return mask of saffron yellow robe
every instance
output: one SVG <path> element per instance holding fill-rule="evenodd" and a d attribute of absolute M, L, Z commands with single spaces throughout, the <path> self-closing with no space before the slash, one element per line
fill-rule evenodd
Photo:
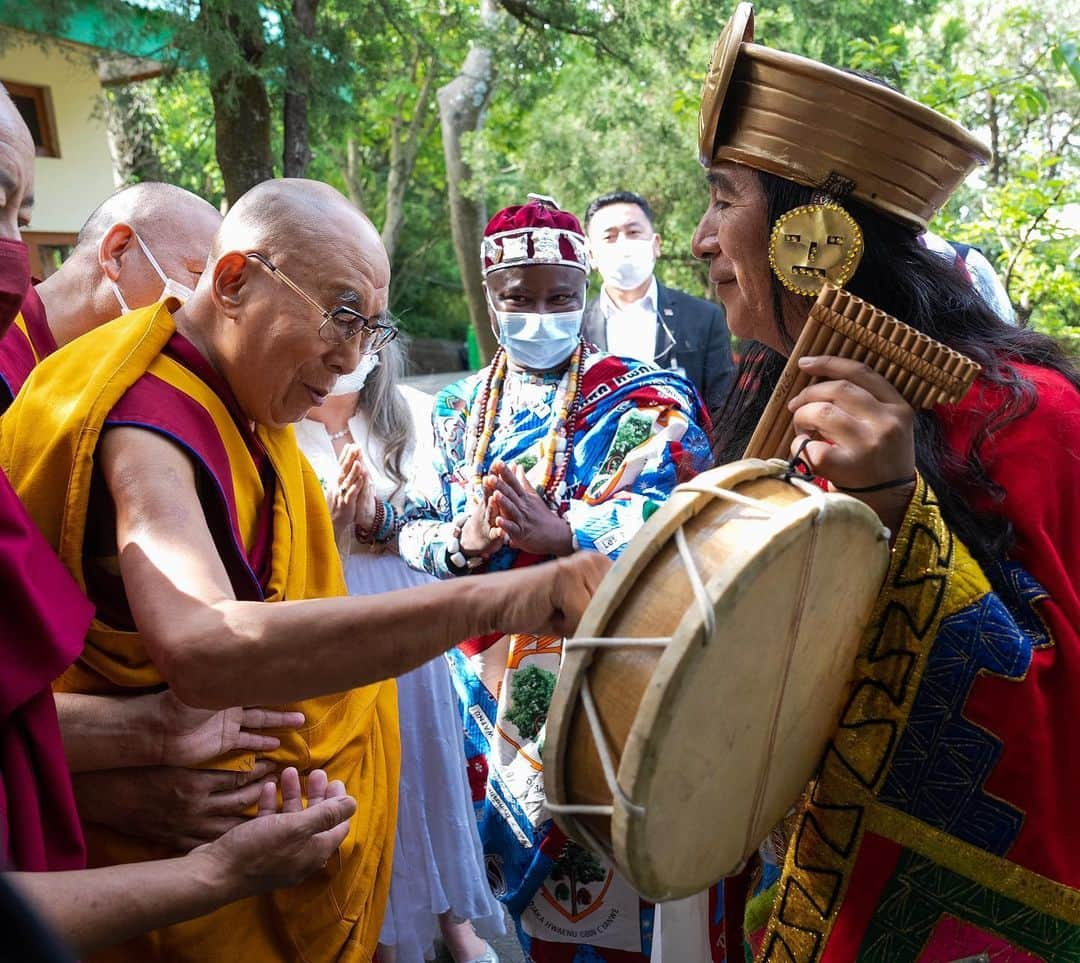
<path fill-rule="evenodd" d="M 203 918 L 162 930 L 95 957 L 106 961 L 190 963 L 368 961 L 374 952 L 389 887 L 396 815 L 399 756 L 395 684 L 391 681 L 288 706 L 305 713 L 304 729 L 281 734 L 281 747 L 266 755 L 283 765 L 297 765 L 302 772 L 321 766 L 359 801 L 348 837 L 327 868 L 299 886 L 235 903 Z M 82 589 L 84 545 L 95 451 L 109 413 L 136 380 L 148 373 L 183 391 L 210 414 L 228 455 L 238 526 L 247 549 L 254 538 L 263 488 L 256 465 L 223 400 L 185 366 L 162 352 L 176 328 L 165 304 L 138 310 L 91 332 L 41 362 L 0 423 L 0 461 L 30 513 Z M 316 477 L 298 449 L 292 428 L 256 431 L 276 475 L 270 577 L 262 593 L 268 602 L 342 595 L 345 589 L 328 512 Z M 57 684 L 64 691 L 120 693 L 145 690 L 164 683 L 137 632 L 121 631 L 95 618 L 81 659 Z M 91 866 L 171 856 L 152 844 L 88 826 Z M 250 770 L 256 761 L 253 753 L 235 753 L 215 764 L 221 769 Z"/>

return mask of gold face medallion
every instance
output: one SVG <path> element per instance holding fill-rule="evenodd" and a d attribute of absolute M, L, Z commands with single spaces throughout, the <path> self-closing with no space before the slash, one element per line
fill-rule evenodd
<path fill-rule="evenodd" d="M 811 204 L 795 208 L 778 218 L 773 226 L 769 246 L 769 258 L 772 269 L 784 286 L 795 293 L 816 297 L 825 280 L 842 287 L 855 273 L 863 253 L 863 236 L 858 224 L 847 211 L 835 204 Z"/>

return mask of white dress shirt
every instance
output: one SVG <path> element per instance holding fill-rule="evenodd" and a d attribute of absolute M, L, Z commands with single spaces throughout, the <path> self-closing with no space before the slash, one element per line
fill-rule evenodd
<path fill-rule="evenodd" d="M 624 308 L 617 306 L 604 288 L 601 293 L 600 306 L 605 320 L 608 352 L 617 356 L 631 358 L 653 364 L 656 349 L 658 294 L 657 282 L 654 276 L 644 297 Z"/>

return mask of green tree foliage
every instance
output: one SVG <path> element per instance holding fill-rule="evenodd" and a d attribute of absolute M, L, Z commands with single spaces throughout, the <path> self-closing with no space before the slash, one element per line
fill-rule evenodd
<path fill-rule="evenodd" d="M 531 740 L 537 737 L 546 719 L 556 681 L 555 673 L 531 666 L 514 674 L 512 683 L 510 705 L 505 717 L 515 725 L 523 738 Z"/>
<path fill-rule="evenodd" d="M 853 64 L 881 75 L 917 98 L 951 116 L 986 139 L 995 152 L 991 165 L 968 179 L 931 226 L 942 236 L 978 246 L 996 266 L 1021 319 L 1068 342 L 1075 349 L 1080 348 L 1080 157 L 1080 60 L 1076 34 L 1080 6 L 1073 0 L 1011 0 L 1005 4 L 983 0 L 962 0 L 923 22 L 893 24 L 879 39 L 851 44 Z"/>
<path fill-rule="evenodd" d="M 624 188 L 647 196 L 655 211 L 664 253 L 658 271 L 666 282 L 707 297 L 707 269 L 692 258 L 690 242 L 707 195 L 697 157 L 697 115 L 701 85 L 716 40 L 732 9 L 672 0 L 638 0 L 636 20 L 624 25 L 624 32 L 639 41 L 626 60 L 606 54 L 585 43 L 566 43 L 557 69 L 532 75 L 531 82 L 516 85 L 514 97 L 495 97 L 483 132 L 472 145 L 476 190 L 484 192 L 491 207 L 520 201 L 529 190 L 550 194 L 581 216 L 593 196 Z M 755 36 L 764 43 L 846 67 L 852 64 L 851 40 L 886 34 L 895 21 L 924 17 L 936 7 L 936 0 L 881 0 L 870 5 L 859 0 L 819 0 L 809 3 L 758 4 Z"/>
<path fill-rule="evenodd" d="M 309 76 L 307 173 L 340 187 L 394 236 L 391 307 L 411 334 L 461 339 L 470 321 L 449 229 L 446 165 L 433 93 L 457 75 L 471 43 L 479 38 L 492 50 L 493 84 L 479 131 L 466 137 L 465 154 L 472 176 L 465 190 L 487 211 L 522 200 L 530 190 L 552 195 L 580 216 L 591 197 L 617 188 L 635 190 L 651 200 L 663 240 L 662 279 L 697 294 L 707 295 L 705 271 L 691 256 L 690 241 L 706 193 L 696 158 L 697 98 L 713 44 L 733 6 L 672 0 L 584 3 L 579 0 L 493 0 L 498 18 L 482 22 L 480 0 L 159 0 L 133 18 L 123 0 L 97 0 L 96 31 L 104 35 L 128 29 L 160 30 L 169 16 L 175 42 L 160 55 L 172 72 L 113 98 L 117 115 L 130 118 L 129 177 L 163 176 L 219 203 L 227 191 L 219 160 L 222 110 L 239 119 L 224 134 L 251 137 L 241 81 L 264 89 L 269 107 L 268 145 L 261 155 L 275 175 L 283 172 L 285 94 L 297 77 Z M 1080 340 L 1078 141 L 1080 134 L 1080 2 L 1074 0 L 826 0 L 764 0 L 756 10 L 756 37 L 770 45 L 874 73 L 976 131 L 995 147 L 994 164 L 972 176 L 932 225 L 939 235 L 980 247 L 1004 279 L 1022 320 L 1065 339 Z M 87 0 L 40 0 L 36 15 L 55 23 L 85 7 Z M 208 29 L 209 13 L 242 23 L 260 51 L 244 50 L 244 31 Z M 290 27 L 297 3 L 316 12 L 310 37 Z M 233 107 L 222 77 L 236 77 Z"/>

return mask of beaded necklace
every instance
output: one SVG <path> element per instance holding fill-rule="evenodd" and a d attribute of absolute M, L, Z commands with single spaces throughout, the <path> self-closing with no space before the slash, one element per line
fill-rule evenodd
<path fill-rule="evenodd" d="M 566 475 L 573 450 L 573 439 L 580 403 L 580 385 L 584 351 L 580 342 L 572 353 L 569 365 L 558 386 L 553 406 L 556 414 L 552 427 L 540 446 L 539 459 L 543 466 L 542 481 L 539 491 L 549 505 L 561 512 L 566 508 Z M 497 423 L 499 407 L 508 367 L 506 352 L 500 347 L 490 366 L 486 381 L 470 414 L 467 432 L 466 462 L 472 466 L 472 489 L 469 500 L 474 504 L 479 502 L 484 474 L 484 464 Z"/>

